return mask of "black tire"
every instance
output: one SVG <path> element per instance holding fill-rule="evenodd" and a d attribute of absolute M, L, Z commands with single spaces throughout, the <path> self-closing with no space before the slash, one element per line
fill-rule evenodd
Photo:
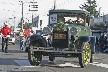
<path fill-rule="evenodd" d="M 93 63 L 94 58 L 94 54 L 91 54 L 90 63 Z"/>
<path fill-rule="evenodd" d="M 82 44 L 82 48 L 86 50 L 85 51 L 84 53 L 78 53 L 79 64 L 81 67 L 82 68 L 86 67 L 90 62 L 91 57 L 91 53 L 90 44 L 86 42 Z"/>
<path fill-rule="evenodd" d="M 29 49 L 33 49 L 31 43 L 28 49 L 28 59 L 31 65 L 36 65 L 37 66 L 41 63 L 42 57 L 42 52 L 38 51 L 34 51 L 34 52 Z M 40 43 L 36 42 L 35 44 L 39 44 L 39 46 L 41 46 Z"/>
<path fill-rule="evenodd" d="M 49 60 L 53 62 L 55 59 L 55 57 L 51 56 L 49 56 Z"/>
<path fill-rule="evenodd" d="M 28 48 L 30 47 L 26 47 L 25 50 L 25 52 L 28 52 Z"/>

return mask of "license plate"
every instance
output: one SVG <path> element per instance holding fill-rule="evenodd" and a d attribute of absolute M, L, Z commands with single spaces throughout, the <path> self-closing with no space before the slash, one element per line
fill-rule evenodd
<path fill-rule="evenodd" d="M 54 33 L 54 39 L 66 39 L 66 34 L 62 34 Z"/>

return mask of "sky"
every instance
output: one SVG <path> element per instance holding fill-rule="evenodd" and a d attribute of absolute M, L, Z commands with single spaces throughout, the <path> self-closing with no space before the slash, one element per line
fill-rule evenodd
<path fill-rule="evenodd" d="M 9 23 L 13 25 L 14 23 L 14 19 L 13 19 L 15 16 L 15 24 L 17 25 L 19 22 L 22 16 L 22 9 L 21 2 L 18 1 L 23 1 L 24 3 L 24 9 L 23 7 L 24 15 L 24 20 L 27 21 L 28 21 L 27 19 L 31 20 L 30 21 L 31 23 L 32 17 L 32 13 L 33 13 L 34 17 L 38 15 L 41 15 L 46 16 L 48 14 L 48 10 L 52 9 L 54 4 L 54 0 L 34 0 L 35 1 L 37 1 L 38 7 L 38 11 L 34 12 L 30 12 L 30 11 L 28 10 L 32 8 L 29 8 L 30 2 L 31 1 L 33 1 L 33 0 L 0 0 L 0 25 L 3 25 L 4 21 L 9 21 Z M 56 0 L 56 8 L 59 9 L 73 9 L 77 10 L 75 9 L 79 10 L 79 6 L 85 2 L 87 0 Z M 98 4 L 97 11 L 101 6 L 101 14 L 108 14 L 108 10 L 106 8 L 107 4 L 106 0 L 96 0 L 97 2 L 97 6 Z"/>

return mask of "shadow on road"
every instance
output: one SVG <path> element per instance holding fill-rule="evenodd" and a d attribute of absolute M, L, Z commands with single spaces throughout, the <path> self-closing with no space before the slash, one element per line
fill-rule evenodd
<path fill-rule="evenodd" d="M 41 61 L 41 65 L 43 67 L 47 66 L 47 67 L 54 67 L 54 68 L 80 68 L 80 67 L 77 61 L 63 61 L 63 60 L 57 60 L 55 62 L 51 62 L 49 60 L 43 60 Z M 70 63 L 71 64 L 72 63 L 72 65 L 67 65 L 67 66 L 58 66 L 62 64 L 64 64 L 65 65 L 66 63 Z M 73 64 L 73 63 L 75 63 Z M 74 65 L 75 64 L 75 65 Z"/>
<path fill-rule="evenodd" d="M 20 50 L 9 50 L 7 51 L 9 52 L 4 54 L 9 55 L 9 53 L 27 53 L 27 52 Z M 0 50 L 1 53 L 3 51 L 1 50 Z"/>
<path fill-rule="evenodd" d="M 12 58 L 0 58 L 0 66 L 3 65 L 9 66 L 9 65 L 13 66 L 11 65 L 18 66 L 20 65 L 18 64 L 13 60 L 26 60 L 28 59 L 24 59 Z"/>

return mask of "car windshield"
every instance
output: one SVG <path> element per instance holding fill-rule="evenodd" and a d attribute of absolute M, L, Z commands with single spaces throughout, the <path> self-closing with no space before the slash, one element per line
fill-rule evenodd
<path fill-rule="evenodd" d="M 70 24 L 84 24 L 84 14 L 80 14 L 74 13 L 76 14 L 72 13 L 58 13 L 58 22 L 64 22 Z"/>

